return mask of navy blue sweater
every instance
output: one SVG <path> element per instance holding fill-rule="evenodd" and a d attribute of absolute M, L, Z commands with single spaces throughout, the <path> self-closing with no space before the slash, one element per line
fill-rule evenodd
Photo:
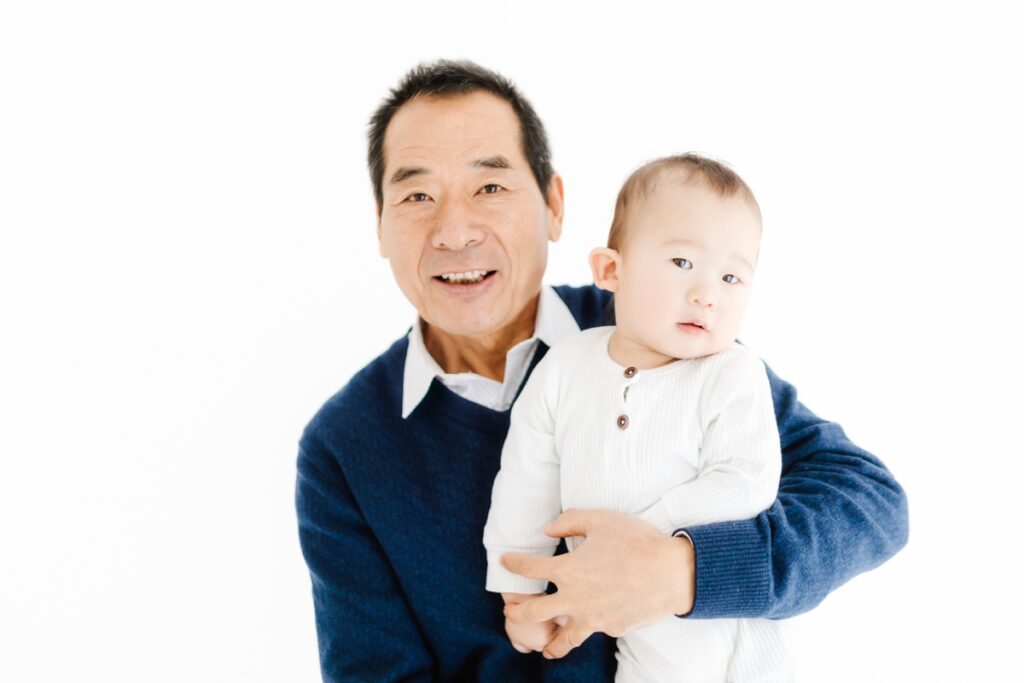
<path fill-rule="evenodd" d="M 305 430 L 300 443 L 296 499 L 302 549 L 311 573 L 322 669 L 325 681 L 611 681 L 614 674 L 614 641 L 598 633 L 561 661 L 515 652 L 504 635 L 501 596 L 484 591 L 486 564 L 482 535 L 510 413 L 494 411 L 459 397 L 435 379 L 422 403 L 405 420 L 400 416 L 407 338 L 403 338 L 365 368 L 324 405 Z M 778 498 L 771 508 L 752 520 L 689 528 L 696 552 L 696 595 L 692 617 L 787 617 L 811 608 L 836 586 L 884 561 L 907 542 L 906 495 L 878 459 L 851 443 L 837 424 L 823 421 L 797 401 L 795 389 L 769 372 L 783 452 L 783 471 Z M 607 294 L 593 287 L 558 287 L 557 291 L 583 329 L 606 323 Z M 547 348 L 541 345 L 534 364 Z"/>

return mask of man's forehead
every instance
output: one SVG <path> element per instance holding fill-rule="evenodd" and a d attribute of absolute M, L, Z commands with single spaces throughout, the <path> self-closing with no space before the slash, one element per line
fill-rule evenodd
<path fill-rule="evenodd" d="M 383 147 L 387 176 L 396 166 L 416 166 L 452 162 L 464 165 L 488 166 L 483 160 L 503 159 L 508 166 L 516 166 L 525 161 L 521 150 L 519 122 L 509 102 L 489 93 L 479 91 L 466 94 L 417 96 L 406 103 L 395 113 L 385 133 Z"/>

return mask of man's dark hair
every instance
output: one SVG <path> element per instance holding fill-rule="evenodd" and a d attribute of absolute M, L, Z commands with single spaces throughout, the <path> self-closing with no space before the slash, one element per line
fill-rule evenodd
<path fill-rule="evenodd" d="M 370 119 L 368 138 L 368 162 L 378 213 L 383 207 L 384 137 L 389 123 L 400 107 L 416 96 L 449 96 L 481 91 L 492 93 L 508 102 L 519 120 L 522 149 L 542 194 L 546 201 L 550 181 L 554 172 L 551 162 L 547 136 L 542 123 L 532 107 L 509 79 L 469 61 L 440 60 L 421 64 L 409 71 L 381 104 Z"/>

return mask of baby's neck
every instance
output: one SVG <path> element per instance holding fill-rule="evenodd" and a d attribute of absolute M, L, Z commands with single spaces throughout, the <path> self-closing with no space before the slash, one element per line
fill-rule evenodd
<path fill-rule="evenodd" d="M 665 365 L 679 359 L 666 355 L 642 345 L 623 334 L 617 327 L 609 340 L 607 352 L 610 358 L 616 363 L 624 368 L 633 367 L 640 369 L 650 369 Z"/>

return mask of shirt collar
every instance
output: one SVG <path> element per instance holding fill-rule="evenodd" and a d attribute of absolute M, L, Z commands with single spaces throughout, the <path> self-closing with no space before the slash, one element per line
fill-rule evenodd
<path fill-rule="evenodd" d="M 444 378 L 446 374 L 426 348 L 422 333 L 421 320 L 417 317 L 410 332 L 404 371 L 402 417 L 407 417 L 416 408 L 426 395 L 435 376 Z M 566 336 L 581 331 L 569 308 L 551 286 L 542 286 L 539 301 L 534 334 L 527 343 L 538 339 L 550 347 Z M 513 379 L 506 376 L 506 381 Z"/>

